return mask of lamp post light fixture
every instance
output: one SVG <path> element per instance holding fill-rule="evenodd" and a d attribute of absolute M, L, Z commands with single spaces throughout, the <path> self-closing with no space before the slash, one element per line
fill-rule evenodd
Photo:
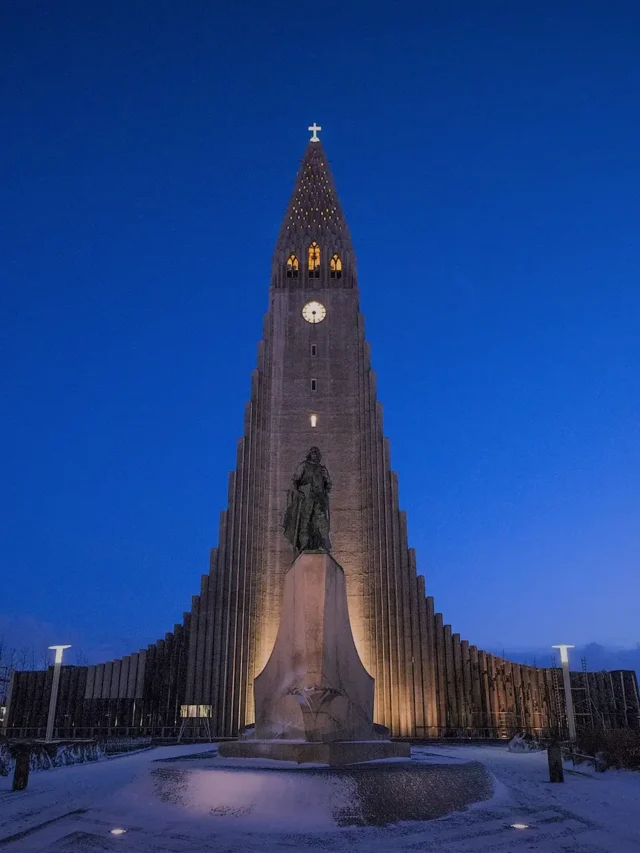
<path fill-rule="evenodd" d="M 569 665 L 568 649 L 573 649 L 576 645 L 560 644 L 558 645 L 553 645 L 552 648 L 560 650 L 560 657 L 562 665 L 566 709 L 566 713 L 569 738 L 572 742 L 576 740 L 576 727 L 570 676 Z"/>
<path fill-rule="evenodd" d="M 61 668 L 64 650 L 70 648 L 70 645 L 53 645 L 48 648 L 55 651 L 54 667 L 47 725 L 46 734 L 46 742 L 50 742 L 53 738 L 54 727 Z"/>

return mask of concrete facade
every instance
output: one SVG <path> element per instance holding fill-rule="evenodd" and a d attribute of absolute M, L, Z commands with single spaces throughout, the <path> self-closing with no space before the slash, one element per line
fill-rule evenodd
<path fill-rule="evenodd" d="M 309 142 L 274 252 L 269 306 L 245 419 L 245 434 L 238 444 L 237 468 L 229 477 L 229 506 L 221 518 L 219 544 L 212 558 L 212 568 L 198 602 L 198 631 L 188 668 L 186 703 L 212 705 L 214 729 L 229 736 L 254 718 L 252 680 L 264 667 L 274 645 L 280 617 L 284 577 L 293 557 L 280 529 L 290 475 L 312 444 L 319 445 L 332 476 L 331 519 L 333 554 L 345 571 L 350 619 L 358 654 L 376 683 L 375 720 L 401 735 L 415 732 L 415 696 L 422 691 L 420 642 L 417 576 L 407 543 L 406 518 L 399 508 L 397 476 L 391 471 L 389 445 L 383 434 L 382 419 L 359 302 L 354 252 L 322 144 Z M 322 323 L 307 323 L 303 317 L 303 307 L 315 300 L 327 309 Z M 320 267 L 310 270 L 309 251 L 316 244 Z"/>

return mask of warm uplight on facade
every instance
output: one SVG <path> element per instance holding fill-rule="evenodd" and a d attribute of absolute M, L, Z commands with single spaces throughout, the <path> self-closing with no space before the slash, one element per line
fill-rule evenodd
<path fill-rule="evenodd" d="M 310 417 L 310 424 L 313 429 L 317 426 L 317 415 L 315 414 L 311 414 Z"/>

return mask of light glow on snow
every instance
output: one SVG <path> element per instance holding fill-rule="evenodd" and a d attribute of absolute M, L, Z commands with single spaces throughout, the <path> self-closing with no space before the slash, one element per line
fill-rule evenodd
<path fill-rule="evenodd" d="M 116 835 L 120 835 L 125 834 L 127 830 L 122 828 L 115 828 L 111 830 L 110 829 L 110 834 Z"/>
<path fill-rule="evenodd" d="M 529 828 L 529 824 L 517 823 L 513 823 L 515 824 L 511 824 L 511 827 L 515 829 L 521 830 Z"/>

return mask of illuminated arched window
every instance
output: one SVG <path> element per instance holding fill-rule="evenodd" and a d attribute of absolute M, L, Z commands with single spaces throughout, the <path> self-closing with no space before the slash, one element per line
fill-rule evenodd
<path fill-rule="evenodd" d="M 330 277 L 338 279 L 342 277 L 342 263 L 340 258 L 336 252 L 331 258 L 330 265 Z"/>
<path fill-rule="evenodd" d="M 315 241 L 309 246 L 308 255 L 308 265 L 309 277 L 319 278 L 320 274 L 320 248 Z"/>
<path fill-rule="evenodd" d="M 287 261 L 287 269 L 286 273 L 287 277 L 292 278 L 297 278 L 299 269 L 299 262 L 296 255 L 292 252 Z"/>

